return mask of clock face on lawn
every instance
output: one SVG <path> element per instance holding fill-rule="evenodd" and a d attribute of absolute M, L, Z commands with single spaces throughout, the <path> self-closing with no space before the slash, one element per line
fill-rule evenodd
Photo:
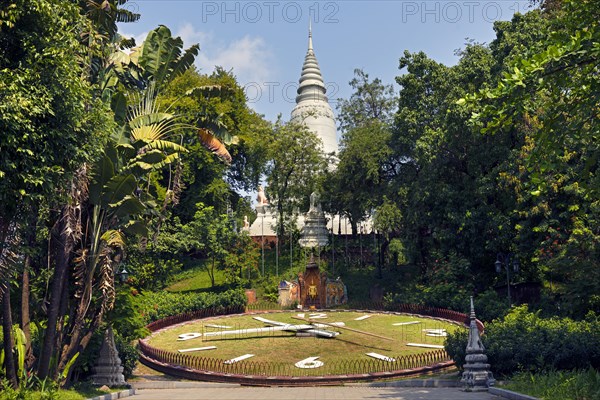
<path fill-rule="evenodd" d="M 154 333 L 147 341 L 151 346 L 166 350 L 192 354 L 198 357 L 208 357 L 220 359 L 225 363 L 234 363 L 246 360 L 261 362 L 289 362 L 299 368 L 319 368 L 328 363 L 343 360 L 378 359 L 384 362 L 394 360 L 399 357 L 423 353 L 442 348 L 445 336 L 450 332 L 465 328 L 457 324 L 436 319 L 390 313 L 348 311 L 307 313 L 294 311 L 222 316 L 193 321 Z"/>

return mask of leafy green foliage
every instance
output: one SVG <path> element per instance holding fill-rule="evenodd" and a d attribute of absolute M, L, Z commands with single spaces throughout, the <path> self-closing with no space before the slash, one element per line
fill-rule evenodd
<path fill-rule="evenodd" d="M 77 30 L 85 24 L 77 7 L 67 1 L 36 0 L 2 3 L 2 11 L 10 13 L 13 23 L 0 27 L 0 40 L 3 50 L 0 60 L 0 95 L 3 99 L 0 105 L 0 145 L 3 155 L 0 164 L 0 216 L 4 218 L 13 217 L 18 204 L 22 209 L 32 203 L 60 194 L 73 171 L 86 161 L 92 159 L 112 128 L 109 112 L 103 103 L 92 97 L 92 85 L 84 79 L 85 50 L 78 41 Z"/>
<path fill-rule="evenodd" d="M 163 186 L 168 182 L 172 182 L 174 198 L 173 203 L 179 205 L 172 212 L 184 224 L 192 220 L 196 211 L 196 204 L 201 202 L 216 209 L 218 213 L 226 213 L 228 204 L 239 222 L 250 212 L 247 202 L 242 195 L 233 190 L 240 189 L 247 191 L 255 190 L 266 163 L 266 154 L 264 137 L 270 130 L 269 124 L 247 106 L 245 93 L 232 74 L 219 68 L 209 75 L 201 74 L 192 68 L 176 78 L 166 88 L 158 99 L 161 106 L 180 116 L 182 123 L 212 130 L 217 138 L 227 144 L 227 148 L 231 156 L 231 162 L 228 166 L 203 149 L 203 144 L 198 142 L 198 132 L 191 129 L 182 130 L 181 143 L 190 151 L 182 155 L 179 164 L 169 174 L 153 184 Z M 169 225 L 176 226 L 178 222 L 173 219 L 165 221 Z M 225 133 L 223 127 L 228 127 Z"/>
<path fill-rule="evenodd" d="M 183 42 L 181 38 L 173 38 L 170 29 L 161 24 L 158 28 L 150 32 L 145 40 L 140 52 L 138 60 L 140 66 L 145 72 L 146 76 L 159 86 L 167 83 L 177 76 L 183 73 L 192 66 L 194 60 L 199 51 L 199 45 L 194 45 L 188 49 L 182 54 Z"/>
<path fill-rule="evenodd" d="M 285 231 L 286 219 L 293 215 L 296 208 L 305 209 L 310 195 L 317 187 L 318 177 L 324 173 L 326 166 L 326 160 L 321 150 L 321 141 L 314 132 L 309 131 L 305 125 L 293 122 L 285 123 L 278 120 L 268 140 L 267 154 L 269 160 L 266 173 L 267 188 L 266 193 L 271 203 L 276 204 L 278 231 L 281 236 Z"/>
<path fill-rule="evenodd" d="M 136 347 L 129 341 L 124 338 L 121 334 L 115 334 L 115 344 L 120 358 L 122 362 L 123 372 L 125 379 L 129 379 L 133 376 L 133 372 L 136 367 L 139 360 L 139 353 Z"/>
<path fill-rule="evenodd" d="M 179 314 L 209 308 L 224 309 L 230 307 L 245 306 L 246 302 L 245 291 L 238 289 L 219 293 L 178 293 L 162 292 L 158 293 L 148 292 L 137 297 L 137 301 L 139 305 L 140 313 L 147 323 L 160 319 Z"/>
<path fill-rule="evenodd" d="M 260 249 L 258 244 L 245 232 L 241 232 L 241 234 L 235 235 L 230 243 L 228 253 L 225 257 L 224 267 L 226 272 L 227 283 L 231 285 L 240 285 L 244 281 L 244 277 L 250 276 L 250 271 L 258 271 L 258 263 L 260 255 Z"/>
<path fill-rule="evenodd" d="M 537 372 L 541 371 L 598 368 L 600 364 L 600 319 L 592 312 L 582 321 L 574 321 L 568 318 L 542 318 L 536 313 L 528 312 L 526 305 L 513 308 L 502 320 L 496 320 L 486 325 L 486 331 L 482 338 L 493 372 L 503 375 L 508 375 L 521 371 Z M 453 333 L 447 338 L 446 349 L 451 356 L 460 366 L 464 361 L 464 350 L 466 339 L 465 333 Z"/>
<path fill-rule="evenodd" d="M 394 91 L 392 85 L 384 85 L 378 77 L 370 81 L 368 74 L 361 69 L 354 69 L 354 78 L 348 83 L 355 90 L 349 99 L 338 99 L 337 108 L 339 111 L 338 119 L 342 130 L 346 132 L 352 129 L 378 121 L 384 125 L 390 125 L 393 119 L 393 113 L 395 104 Z"/>
<path fill-rule="evenodd" d="M 598 76 L 600 31 L 596 22 L 600 12 L 597 1 L 568 1 L 552 2 L 553 6 L 538 12 L 516 17 L 513 22 L 515 29 L 500 25 L 499 35 L 506 32 L 505 45 L 492 46 L 495 52 L 506 55 L 506 68 L 493 84 L 465 96 L 456 103 L 471 113 L 470 123 L 482 132 L 498 136 L 510 131 L 519 131 L 525 140 L 512 168 L 508 168 L 501 176 L 503 183 L 513 191 L 517 204 L 512 217 L 521 249 L 527 252 L 542 279 L 550 281 L 552 293 L 561 304 L 561 311 L 581 318 L 589 308 L 598 311 L 599 304 L 595 289 L 600 283 L 598 273 L 598 193 L 599 183 L 597 170 L 599 130 L 597 114 L 598 94 Z M 520 52 L 524 45 L 514 46 L 508 35 L 523 39 L 542 26 L 549 26 L 549 34 L 542 35 L 527 52 Z M 522 30 L 525 25 L 535 29 Z"/>
<path fill-rule="evenodd" d="M 339 99 L 337 108 L 339 113 L 340 126 L 343 132 L 337 168 L 326 175 L 324 186 L 326 190 L 324 197 L 324 206 L 332 212 L 342 214 L 348 217 L 352 226 L 353 234 L 357 234 L 357 227 L 383 200 L 387 182 L 394 173 L 394 166 L 388 162 L 392 155 L 390 146 L 391 134 L 390 128 L 393 117 L 393 108 L 395 101 L 391 85 L 385 85 L 377 78 L 370 80 L 368 74 L 357 68 L 354 78 L 349 82 L 354 91 L 349 100 Z"/>
<path fill-rule="evenodd" d="M 182 263 L 173 259 L 165 259 L 153 257 L 152 253 L 147 254 L 141 254 L 139 257 L 135 257 L 127 263 L 126 268 L 131 275 L 128 283 L 135 287 L 140 289 L 157 290 L 163 289 L 171 283 L 173 276 L 182 270 Z"/>
<path fill-rule="evenodd" d="M 519 373 L 512 377 L 503 387 L 504 388 L 538 398 L 542 398 L 546 400 L 581 400 L 594 399 L 600 397 L 600 372 L 592 367 L 586 370 L 566 371 L 554 371 L 539 373 Z"/>

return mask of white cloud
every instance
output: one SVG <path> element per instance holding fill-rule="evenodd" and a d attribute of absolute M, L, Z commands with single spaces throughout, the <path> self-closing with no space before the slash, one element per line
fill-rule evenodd
<path fill-rule="evenodd" d="M 212 72 L 216 66 L 220 66 L 227 70 L 232 69 L 240 84 L 244 85 L 250 82 L 263 83 L 273 80 L 273 71 L 270 66 L 272 62 L 272 54 L 263 38 L 246 35 L 240 39 L 228 43 L 215 39 L 212 32 L 196 31 L 191 23 L 185 23 L 179 29 L 175 35 L 181 37 L 186 48 L 196 43 L 200 43 L 200 52 L 196 59 L 196 64 L 203 72 L 208 73 Z"/>
<path fill-rule="evenodd" d="M 195 44 L 200 44 L 201 48 L 208 42 L 212 41 L 212 33 L 207 33 L 200 31 L 196 31 L 191 23 L 188 22 L 183 24 L 174 35 L 175 37 L 179 36 L 183 41 L 185 49 Z"/>

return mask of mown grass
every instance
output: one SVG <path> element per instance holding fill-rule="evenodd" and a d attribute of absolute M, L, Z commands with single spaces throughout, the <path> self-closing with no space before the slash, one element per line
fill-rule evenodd
<path fill-rule="evenodd" d="M 410 342 L 443 345 L 445 338 L 426 336 L 422 329 L 444 329 L 451 331 L 462 328 L 453 324 L 437 320 L 403 315 L 371 314 L 370 318 L 360 321 L 354 319 L 366 314 L 354 312 L 327 313 L 328 318 L 319 320 L 325 322 L 344 322 L 347 327 L 387 337 L 393 340 L 388 340 L 337 328 L 325 328 L 342 332 L 337 338 L 327 339 L 311 337 L 297 337 L 292 332 L 279 331 L 260 334 L 237 334 L 233 336 L 222 336 L 192 339 L 185 341 L 176 341 L 179 334 L 194 332 L 200 333 L 218 330 L 204 325 L 209 324 L 230 326 L 234 329 L 241 329 L 265 327 L 264 323 L 255 320 L 250 316 L 218 317 L 187 323 L 153 335 L 148 342 L 151 346 L 172 351 L 181 349 L 211 346 L 217 346 L 218 349 L 191 353 L 199 357 L 208 357 L 226 360 L 246 354 L 254 354 L 251 360 L 256 362 L 269 361 L 286 362 L 295 362 L 311 356 L 319 356 L 322 361 L 338 361 L 350 359 L 368 359 L 365 353 L 374 352 L 391 357 L 404 356 L 434 351 L 428 348 L 409 347 L 405 344 Z M 278 313 L 261 314 L 263 318 L 294 324 L 301 324 L 305 322 L 290 318 L 298 312 L 284 312 Z M 421 321 L 419 324 L 399 326 L 391 325 L 395 322 Z"/>
<path fill-rule="evenodd" d="M 407 265 L 393 268 L 384 268 L 380 278 L 376 268 L 371 265 L 346 267 L 342 262 L 342 257 L 338 255 L 336 259 L 336 269 L 327 273 L 332 278 L 339 276 L 347 286 L 350 303 L 362 304 L 370 301 L 370 289 L 374 286 L 379 286 L 384 289 L 391 290 L 396 282 L 408 282 L 412 280 L 416 267 Z M 272 293 L 276 291 L 277 283 L 282 279 L 297 279 L 298 272 L 303 271 L 308 258 L 296 250 L 294 264 L 290 266 L 288 249 L 281 249 L 279 260 L 278 276 L 275 264 L 275 250 L 267 247 L 265 251 L 265 272 L 266 278 L 261 279 L 260 274 L 262 267 L 262 259 L 260 259 L 256 270 L 251 272 L 251 287 L 256 290 L 257 295 L 260 299 L 266 293 Z M 187 292 L 220 291 L 226 289 L 226 279 L 224 271 L 215 269 L 215 287 L 211 287 L 211 281 L 204 265 L 205 261 L 191 260 L 185 260 L 186 269 L 176 275 L 171 279 L 173 283 L 165 289 L 171 292 Z M 247 278 L 246 271 L 243 278 Z M 332 269 L 329 264 L 328 269 Z"/>
<path fill-rule="evenodd" d="M 187 269 L 179 273 L 172 278 L 173 283 L 166 288 L 167 291 L 174 292 L 202 291 L 213 290 L 222 288 L 225 283 L 225 276 L 224 272 L 215 268 L 215 287 L 212 287 L 210 277 L 203 263 L 201 263 Z"/>
<path fill-rule="evenodd" d="M 111 388 L 107 391 L 98 390 L 99 388 L 87 382 L 83 382 L 76 384 L 72 389 L 60 389 L 55 392 L 42 392 L 38 390 L 27 390 L 16 392 L 10 389 L 4 389 L 0 394 L 0 400 L 9 399 L 38 400 L 43 399 L 54 398 L 62 400 L 82 400 L 98 396 L 105 395 L 109 393 L 125 390 L 125 388 Z"/>
<path fill-rule="evenodd" d="M 545 400 L 600 400 L 600 372 L 590 368 L 589 370 L 583 371 L 558 371 L 542 373 L 521 373 L 516 375 L 507 383 L 502 387 L 510 390 L 539 398 Z"/>

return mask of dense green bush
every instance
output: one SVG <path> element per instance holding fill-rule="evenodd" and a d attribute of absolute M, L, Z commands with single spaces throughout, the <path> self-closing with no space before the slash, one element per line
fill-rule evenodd
<path fill-rule="evenodd" d="M 138 301 L 139 293 L 135 288 L 123 287 L 118 290 L 114 307 L 107 315 L 107 321 L 110 321 L 113 327 L 124 340 L 130 342 L 148 335 L 149 331 L 145 328 L 147 321 L 142 317 L 140 305 Z"/>
<path fill-rule="evenodd" d="M 149 254 L 145 254 L 137 257 L 130 257 L 128 263 L 125 267 L 131 275 L 128 281 L 131 285 L 139 289 L 159 290 L 165 288 L 172 280 L 173 276 L 182 270 L 183 264 L 177 260 L 171 259 L 162 259 Z"/>
<path fill-rule="evenodd" d="M 474 296 L 474 304 L 477 316 L 478 319 L 484 322 L 490 322 L 495 319 L 502 319 L 510 310 L 506 297 L 499 296 L 497 292 L 493 289 L 489 289 Z M 463 311 L 468 313 L 468 309 Z"/>
<path fill-rule="evenodd" d="M 140 314 L 147 323 L 178 314 L 210 308 L 214 308 L 223 309 L 237 306 L 242 307 L 246 305 L 246 297 L 244 291 L 240 289 L 226 291 L 222 293 L 177 293 L 163 292 L 157 293 L 151 292 L 147 292 L 142 295 L 137 296 L 137 301 Z"/>
<path fill-rule="evenodd" d="M 123 337 L 119 332 L 115 332 L 115 344 L 120 358 L 122 363 L 123 369 L 123 373 L 126 380 L 133 376 L 133 371 L 135 368 L 139 358 L 139 353 L 136 346 L 129 341 L 123 338 Z"/>
<path fill-rule="evenodd" d="M 499 375 L 508 375 L 523 371 L 535 372 L 540 371 L 600 368 L 600 320 L 596 314 L 590 312 L 584 321 L 574 321 L 568 318 L 541 318 L 538 313 L 529 312 L 526 305 L 513 308 L 502 320 L 496 320 L 486 326 L 485 334 L 482 338 L 492 370 Z M 460 367 L 464 362 L 466 339 L 466 333 L 460 331 L 449 335 L 446 341 L 446 350 Z"/>
<path fill-rule="evenodd" d="M 446 351 L 449 355 L 455 362 L 457 367 L 462 368 L 465 361 L 467 340 L 468 340 L 468 331 L 466 330 L 458 329 L 453 332 L 448 332 L 448 336 L 446 337 L 444 345 Z"/>
<path fill-rule="evenodd" d="M 474 292 L 473 277 L 470 271 L 471 265 L 469 261 L 453 252 L 446 256 L 433 254 L 433 260 L 425 273 L 418 282 L 408 282 L 400 281 L 391 293 L 386 294 L 384 301 L 387 307 L 393 308 L 393 303 L 401 303 L 416 304 L 465 312 L 469 311 L 469 297 Z"/>

